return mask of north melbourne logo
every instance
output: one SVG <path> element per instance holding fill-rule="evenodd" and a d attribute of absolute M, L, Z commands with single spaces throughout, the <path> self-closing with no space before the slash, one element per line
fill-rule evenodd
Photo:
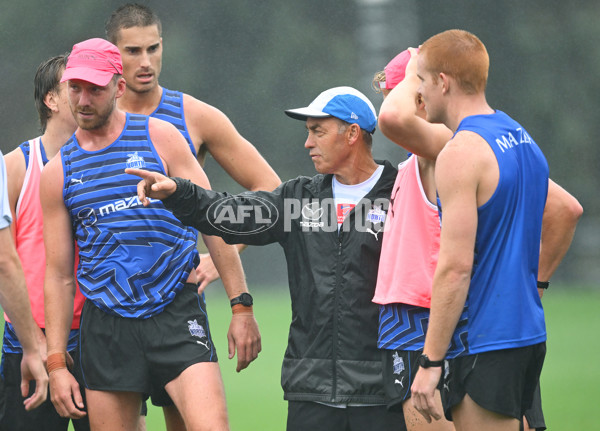
<path fill-rule="evenodd" d="M 139 156 L 137 151 L 132 154 L 128 154 L 128 158 L 129 157 L 126 161 L 126 167 L 129 168 L 134 168 L 141 169 L 146 167 L 146 165 L 145 161 L 143 157 Z"/>
<path fill-rule="evenodd" d="M 194 321 L 188 321 L 188 327 L 191 335 L 198 338 L 202 339 L 207 337 L 206 333 L 202 325 L 198 324 L 197 319 L 192 320 Z M 199 341 L 201 340 L 196 340 L 196 344 L 197 343 L 204 346 L 208 349 L 209 349 L 208 343 L 209 344 L 208 338 L 205 342 Z"/>
<path fill-rule="evenodd" d="M 201 325 L 197 323 L 197 319 L 192 320 L 194 321 L 188 321 L 189 329 L 191 335 L 194 336 L 201 338 L 205 338 L 206 337 L 206 333 L 202 325 Z"/>
<path fill-rule="evenodd" d="M 392 355 L 393 363 L 393 373 L 398 375 L 402 373 L 405 369 L 403 358 L 398 355 L 398 352 L 394 352 L 393 357 Z"/>
<path fill-rule="evenodd" d="M 366 216 L 366 221 L 370 222 L 374 224 L 381 223 L 382 225 L 385 221 L 386 215 L 386 211 L 385 211 L 380 207 L 376 206 L 369 210 Z"/>

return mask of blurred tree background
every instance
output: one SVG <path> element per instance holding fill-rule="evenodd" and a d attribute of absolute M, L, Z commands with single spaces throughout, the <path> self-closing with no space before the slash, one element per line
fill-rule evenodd
<path fill-rule="evenodd" d="M 554 280 L 594 287 L 600 275 L 599 254 L 600 207 L 595 195 L 600 186 L 599 155 L 594 136 L 599 136 L 599 83 L 594 77 L 600 73 L 600 27 L 596 24 L 600 13 L 600 2 L 587 0 L 571 3 L 554 0 L 505 1 L 479 0 L 444 1 L 440 0 L 267 0 L 251 2 L 239 0 L 181 0 L 171 1 L 143 1 L 155 10 L 163 21 L 164 58 L 160 83 L 165 87 L 184 91 L 224 111 L 238 128 L 259 150 L 284 180 L 300 175 L 314 175 L 314 168 L 303 146 L 306 132 L 302 123 L 286 117 L 282 110 L 306 105 L 320 92 L 332 86 L 350 85 L 366 93 L 378 109 L 382 97 L 371 90 L 371 77 L 400 51 L 446 29 L 461 28 L 477 34 L 489 50 L 491 64 L 488 88 L 488 103 L 514 116 L 532 135 L 549 159 L 551 177 L 579 199 L 585 210 L 572 247 Z M 40 132 L 33 100 L 33 77 L 38 64 L 50 56 L 69 51 L 74 43 L 93 37 L 104 37 L 104 21 L 124 1 L 55 1 L 29 0 L 21 2 L 3 2 L 0 18 L 0 45 L 4 60 L 0 63 L 1 85 L 0 126 L 3 131 L 0 146 L 4 154 Z M 250 249 L 242 255 L 250 284 L 280 284 L 286 280 L 285 262 L 277 245 Z M 235 192 L 242 191 L 210 158 L 205 166 L 214 189 Z M 399 163 L 406 154 L 377 132 L 374 147 L 375 156 Z"/>

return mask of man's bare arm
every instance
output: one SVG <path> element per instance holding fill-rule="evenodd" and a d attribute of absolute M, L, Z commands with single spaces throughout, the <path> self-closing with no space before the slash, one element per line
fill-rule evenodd
<path fill-rule="evenodd" d="M 14 326 L 18 338 L 23 348 L 23 359 L 21 368 L 22 374 L 21 388 L 24 398 L 29 393 L 29 380 L 36 380 L 36 392 L 24 401 L 26 410 L 30 410 L 38 406 L 45 401 L 47 395 L 48 377 L 44 368 L 39 348 L 37 333 L 39 329 L 33 318 L 23 272 L 22 267 L 13 243 L 13 238 L 9 228 L 5 228 L 0 230 L 0 275 L 0 303 Z"/>
<path fill-rule="evenodd" d="M 184 139 L 174 126 L 162 122 L 158 123 L 151 121 L 150 136 L 160 156 L 164 160 L 168 175 L 185 178 L 206 189 L 210 189 L 209 181 L 201 167 L 193 157 Z M 203 235 L 203 238 L 218 271 L 221 276 L 227 294 L 230 299 L 248 291 L 240 258 L 235 246 L 226 244 L 221 238 Z M 229 355 L 231 359 L 237 347 L 238 360 L 237 371 L 244 369 L 257 357 L 261 349 L 260 335 L 254 317 L 251 313 L 240 316 L 233 316 L 228 335 L 229 341 Z"/>
<path fill-rule="evenodd" d="M 184 99 L 185 113 L 192 139 L 200 142 L 224 170 L 239 184 L 250 191 L 263 190 L 270 191 L 276 188 L 281 182 L 278 176 L 255 147 L 238 132 L 233 124 L 225 114 L 216 108 L 185 94 Z"/>
<path fill-rule="evenodd" d="M 538 277 L 538 281 L 548 281 L 554 273 L 568 250 L 572 241 L 577 223 L 583 212 L 583 209 L 578 200 L 553 181 L 549 179 L 548 195 L 543 217 L 541 243 Z M 544 292 L 540 289 L 540 295 Z"/>
<path fill-rule="evenodd" d="M 439 257 L 433 281 L 430 318 L 423 351 L 432 361 L 443 360 L 465 304 L 470 284 L 478 220 L 477 208 L 482 204 L 481 200 L 489 197 L 493 191 L 490 180 L 486 187 L 482 187 L 482 172 L 491 171 L 491 162 L 495 163 L 495 159 L 489 147 L 481 138 L 469 133 L 462 133 L 449 142 L 439 156 L 436 163 L 436 182 L 443 210 Z M 429 422 L 433 419 L 439 419 L 443 413 L 438 409 L 434 396 L 436 387 L 441 376 L 441 367 L 419 368 L 412 387 L 413 405 Z"/>
<path fill-rule="evenodd" d="M 424 106 L 417 91 L 420 81 L 416 74 L 416 55 L 414 49 L 410 49 L 412 55 L 406 69 L 404 80 L 395 87 L 384 100 L 381 107 L 378 122 L 379 128 L 388 139 L 415 154 L 429 160 L 435 160 L 444 146 L 452 137 L 452 132 L 442 124 L 433 124 L 426 121 Z"/>
<path fill-rule="evenodd" d="M 46 255 L 46 271 L 44 284 L 46 333 L 49 363 L 54 364 L 49 368 L 50 376 L 51 399 L 57 411 L 61 416 L 76 419 L 85 416 L 83 401 L 80 388 L 72 374 L 66 369 L 67 342 L 73 316 L 74 299 L 76 290 L 74 271 L 74 242 L 69 215 L 63 201 L 63 176 L 60 156 L 56 157 L 47 164 L 42 172 L 40 188 L 44 227 L 44 239 Z"/>

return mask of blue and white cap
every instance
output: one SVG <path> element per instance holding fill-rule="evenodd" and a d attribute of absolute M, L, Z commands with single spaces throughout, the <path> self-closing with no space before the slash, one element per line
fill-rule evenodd
<path fill-rule="evenodd" d="M 343 86 L 329 89 L 321 93 L 308 107 L 286 110 L 285 113 L 292 118 L 301 120 L 305 120 L 310 117 L 315 118 L 322 118 L 332 116 L 351 124 L 356 123 L 360 128 L 365 130 L 370 133 L 374 133 L 377 123 L 377 118 L 375 108 L 368 98 L 361 92 L 351 87 Z"/>

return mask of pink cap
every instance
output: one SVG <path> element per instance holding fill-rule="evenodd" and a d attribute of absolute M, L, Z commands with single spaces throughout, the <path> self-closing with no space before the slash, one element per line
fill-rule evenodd
<path fill-rule="evenodd" d="M 405 77 L 405 73 L 407 65 L 411 58 L 411 55 L 408 49 L 401 52 L 386 65 L 384 69 L 386 80 L 380 82 L 380 88 L 390 90 L 396 87 Z"/>
<path fill-rule="evenodd" d="M 110 81 L 114 74 L 123 74 L 123 69 L 122 62 L 120 53 L 117 47 L 106 40 L 99 38 L 93 38 L 74 45 L 72 50 L 69 55 L 66 67 L 62 77 L 61 82 L 74 79 L 83 80 L 99 86 L 106 86 Z"/>

